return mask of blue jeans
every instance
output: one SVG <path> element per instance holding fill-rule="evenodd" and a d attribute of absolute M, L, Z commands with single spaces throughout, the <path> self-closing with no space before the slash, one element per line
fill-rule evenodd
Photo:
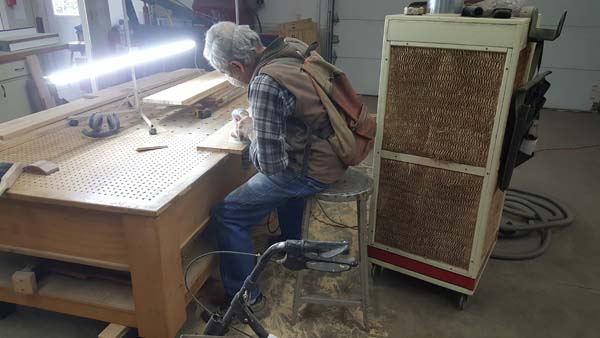
<path fill-rule="evenodd" d="M 306 198 L 324 190 L 328 185 L 288 170 L 282 173 L 269 176 L 259 173 L 228 195 L 221 204 L 217 205 L 212 211 L 213 225 L 216 229 L 219 250 L 228 250 L 252 253 L 251 226 L 260 223 L 272 210 L 277 209 L 280 229 L 282 234 L 281 240 L 301 238 L 301 230 L 303 211 Z M 246 278 L 251 272 L 255 264 L 255 257 L 236 255 L 220 255 L 220 268 L 223 285 L 228 295 L 232 297 L 238 292 Z M 260 291 L 256 288 L 252 293 L 252 298 L 258 297 Z"/>

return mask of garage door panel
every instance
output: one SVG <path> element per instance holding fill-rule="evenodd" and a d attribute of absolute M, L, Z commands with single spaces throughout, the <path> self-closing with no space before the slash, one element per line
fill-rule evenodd
<path fill-rule="evenodd" d="M 567 23 L 566 21 L 567 26 L 600 26 L 598 19 L 598 13 L 600 13 L 600 1 L 596 0 L 575 1 L 571 0 L 533 0 L 531 3 L 539 8 L 542 15 L 542 23 L 549 25 L 556 25 L 556 24 L 565 10 L 568 10 Z"/>
<path fill-rule="evenodd" d="M 545 44 L 544 65 L 550 67 L 585 69 L 600 70 L 600 27 L 596 28 L 564 27 L 563 34 L 557 41 Z M 589 43 L 592 41 L 597 41 L 597 43 Z"/>
<path fill-rule="evenodd" d="M 380 59 L 382 46 L 384 25 L 384 21 L 343 20 L 336 26 L 336 30 L 340 36 L 340 42 L 335 48 L 339 57 L 364 58 Z"/>
<path fill-rule="evenodd" d="M 548 100 L 546 104 L 547 107 L 565 109 L 590 110 L 592 104 L 591 97 L 592 86 L 600 83 L 600 71 L 575 70 L 547 68 L 542 68 L 542 71 L 550 70 L 554 73 L 548 77 L 552 86 L 547 96 Z"/>
<path fill-rule="evenodd" d="M 359 94 L 368 95 L 378 95 L 378 90 L 380 70 L 380 59 L 365 59 L 347 58 L 339 57 L 336 63 L 337 66 L 344 70 L 351 82 L 353 87 Z"/>
<path fill-rule="evenodd" d="M 377 20 L 384 21 L 385 15 L 398 14 L 403 13 L 405 7 L 412 1 L 398 0 L 377 0 L 373 1 L 357 0 L 344 0 L 340 1 L 336 1 L 336 10 L 341 20 L 348 19 Z"/>

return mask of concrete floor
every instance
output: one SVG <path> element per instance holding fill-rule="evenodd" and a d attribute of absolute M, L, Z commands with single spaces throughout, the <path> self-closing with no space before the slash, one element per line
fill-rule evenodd
<path fill-rule="evenodd" d="M 291 294 L 294 274 L 276 266 L 267 271 L 265 289 L 271 300 L 272 312 L 264 325 L 282 338 L 319 337 L 327 338 L 388 337 L 545 337 L 584 337 L 595 338 L 600 336 L 600 219 L 600 147 L 577 150 L 545 151 L 538 153 L 534 159 L 517 170 L 512 186 L 541 193 L 558 199 L 571 208 L 576 218 L 572 227 L 555 233 L 550 250 L 543 256 L 535 260 L 520 262 L 490 261 L 469 307 L 464 311 L 457 311 L 455 294 L 439 287 L 387 270 L 371 283 L 371 305 L 369 311 L 373 326 L 368 334 L 360 330 L 361 311 L 334 308 L 308 307 L 302 311 L 301 321 L 297 326 L 291 323 Z M 105 323 L 27 308 L 19 307 L 17 312 L 0 322 L 0 338 L 74 338 L 95 337 L 104 327 Z M 541 125 L 540 149 L 593 144 L 600 144 L 600 115 L 559 111 L 543 111 Z M 349 280 L 355 280 L 355 274 L 336 277 L 316 278 L 306 287 L 312 291 L 332 292 L 340 294 L 356 288 Z M 353 236 L 347 231 L 316 224 L 312 232 L 318 232 L 321 238 L 338 239 Z M 328 206 L 331 216 L 348 223 L 354 215 L 350 205 Z M 190 315 L 182 333 L 200 332 L 202 325 L 190 309 Z"/>

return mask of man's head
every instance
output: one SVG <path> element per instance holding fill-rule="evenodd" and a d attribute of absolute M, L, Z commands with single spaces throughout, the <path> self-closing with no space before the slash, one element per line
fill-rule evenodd
<path fill-rule="evenodd" d="M 221 22 L 212 26 L 206 34 L 205 46 L 203 54 L 213 68 L 227 75 L 232 84 L 240 86 L 247 85 L 250 81 L 256 65 L 256 61 L 258 56 L 264 49 L 258 34 L 252 30 L 246 25 L 237 25 L 231 22 Z"/>

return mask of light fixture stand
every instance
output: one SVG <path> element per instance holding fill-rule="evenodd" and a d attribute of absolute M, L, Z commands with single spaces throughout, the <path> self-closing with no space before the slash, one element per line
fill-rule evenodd
<path fill-rule="evenodd" d="M 139 113 L 142 119 L 147 125 L 149 128 L 149 135 L 156 135 L 157 131 L 152 122 L 148 117 L 144 114 L 142 106 L 140 102 L 137 81 L 135 70 L 135 66 L 133 63 L 130 67 L 133 87 L 132 89 L 134 98 L 135 106 L 135 111 Z M 125 35 L 127 47 L 127 53 L 131 54 L 131 37 L 128 12 L 127 11 L 126 0 L 122 0 L 122 5 L 124 16 L 124 23 Z"/>

